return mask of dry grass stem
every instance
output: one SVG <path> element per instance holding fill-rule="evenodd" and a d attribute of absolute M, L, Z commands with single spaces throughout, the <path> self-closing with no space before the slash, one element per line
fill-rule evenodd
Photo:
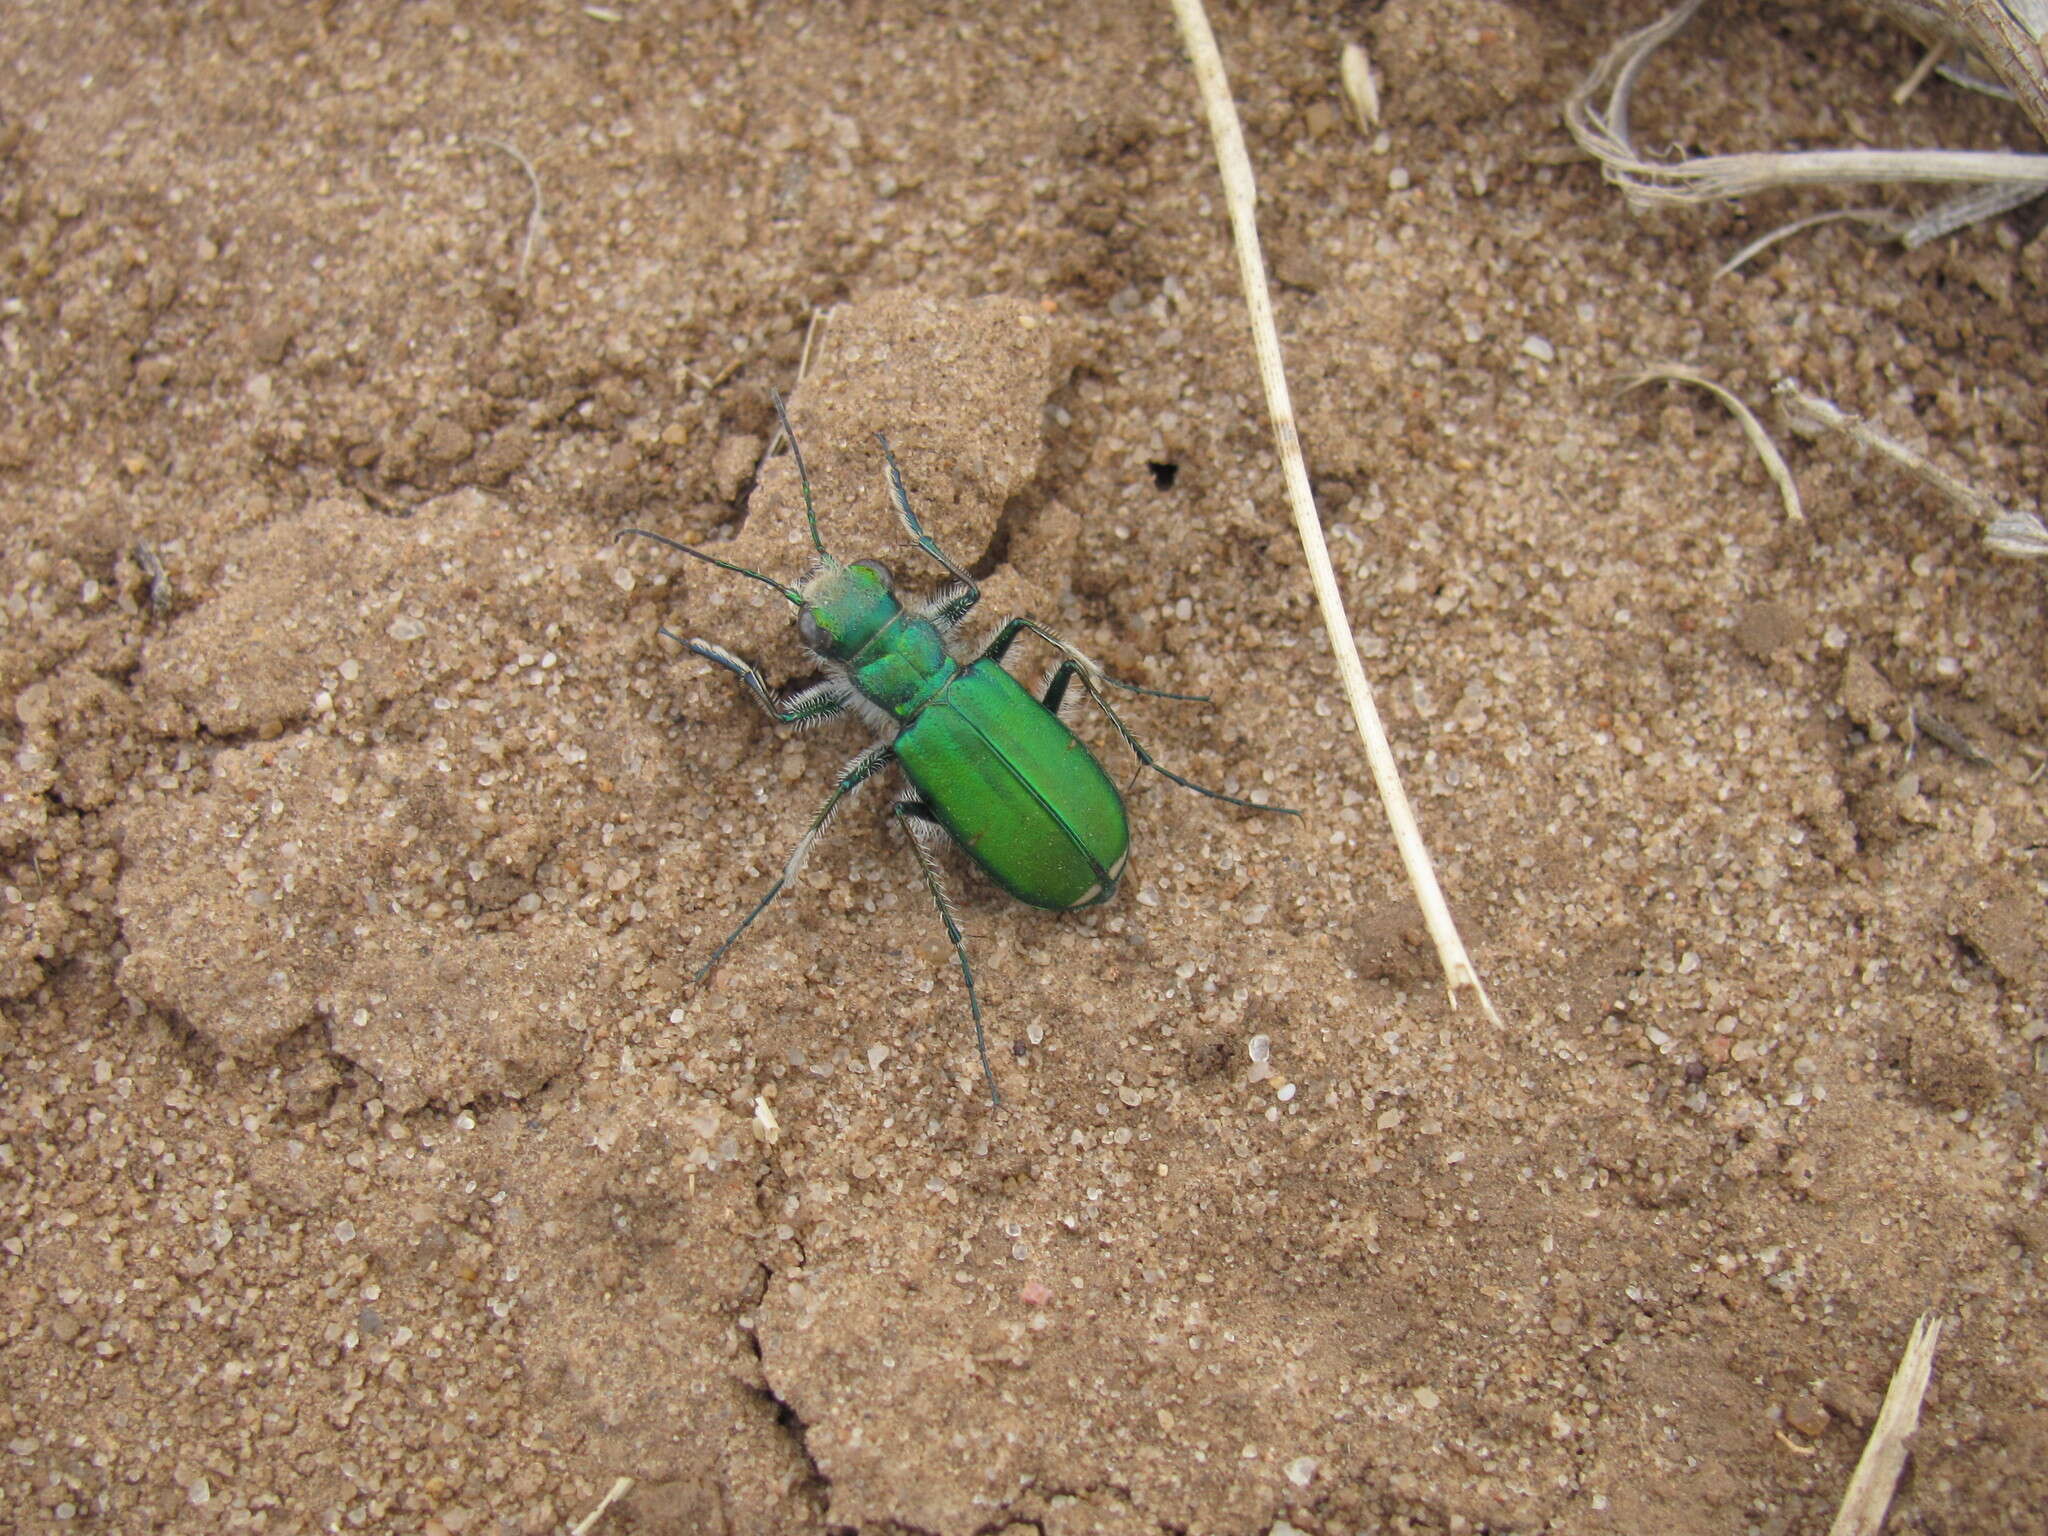
<path fill-rule="evenodd" d="M 746 361 L 747 355 L 743 350 L 730 359 L 716 374 L 708 376 L 693 368 L 685 368 L 684 373 L 688 380 L 702 392 L 709 393 L 716 390 L 731 378 Z"/>
<path fill-rule="evenodd" d="M 1693 17 L 1701 0 L 1687 1 L 1653 23 L 1620 39 L 1570 94 L 1563 110 L 1567 127 L 1582 149 L 1599 160 L 1607 177 L 1637 206 L 1661 203 L 1695 204 L 1734 198 L 1783 187 L 1861 185 L 1875 183 L 1962 184 L 2048 191 L 2048 156 L 1986 151 L 1894 150 L 1833 150 L 1741 153 L 1666 160 L 1649 158 L 1634 146 L 1628 127 L 1629 99 L 1648 57 Z"/>
<path fill-rule="evenodd" d="M 1688 384 L 1708 392 L 1734 416 L 1777 487 L 1787 516 L 1792 522 L 1805 523 L 1805 516 L 1797 487 L 1788 465 L 1758 418 L 1740 398 L 1710 378 L 1688 365 L 1671 362 L 1652 363 L 1621 381 L 1624 392 L 1655 382 L 1666 381 Z"/>
<path fill-rule="evenodd" d="M 1974 766 L 1993 766 L 1995 760 L 1945 719 L 1915 703 L 1907 708 L 1907 736 L 1910 741 L 1923 734 Z"/>
<path fill-rule="evenodd" d="M 1907 250 L 1916 249 L 1960 228 L 1996 217 L 2033 200 L 2041 194 L 2042 188 L 2033 182 L 2009 182 L 1972 187 L 1947 199 L 1902 224 L 1895 235 L 1898 243 Z"/>
<path fill-rule="evenodd" d="M 544 205 L 541 184 L 534 166 L 522 152 L 510 143 L 493 138 L 475 137 L 474 142 L 496 149 L 512 158 L 526 175 L 531 193 L 531 202 L 516 269 L 515 285 L 523 287 L 532 256 L 544 224 Z"/>
<path fill-rule="evenodd" d="M 1904 106 L 1931 74 L 1949 55 L 1952 46 L 1942 38 L 1926 48 L 1921 58 L 1892 94 L 1891 99 L 1895 106 Z"/>
<path fill-rule="evenodd" d="M 149 580 L 147 598 L 152 610 L 160 615 L 169 611 L 174 599 L 174 591 L 164 563 L 152 546 L 145 542 L 138 542 L 134 548 L 134 558 L 138 567 Z"/>
<path fill-rule="evenodd" d="M 1892 1496 L 1906 1460 L 1909 1442 L 1916 1430 L 1942 1328 L 1940 1320 L 1928 1312 L 1916 1322 L 1890 1384 L 1873 1430 L 1849 1483 L 1829 1536 L 1875 1536 L 1882 1526 Z"/>
<path fill-rule="evenodd" d="M 1869 0 L 1871 7 L 1922 39 L 1949 43 L 1953 54 L 1937 66 L 1944 77 L 1969 89 L 1988 91 L 2020 105 L 2039 133 L 2048 138 L 2048 59 L 2044 59 L 2043 44 L 2048 41 L 2048 9 L 2037 0 Z M 1981 71 L 1987 67 L 1996 80 L 1986 78 Z"/>
<path fill-rule="evenodd" d="M 1973 54 L 1952 55 L 1937 66 L 1936 73 L 1944 79 L 1960 88 L 1987 95 L 2009 103 L 2018 103 L 2019 98 L 2011 88 L 1984 72 Z"/>
<path fill-rule="evenodd" d="M 1381 113 L 1377 77 L 1365 48 L 1355 41 L 1345 43 L 1340 56 L 1340 83 L 1353 109 L 1362 132 L 1372 134 L 1380 123 Z"/>
<path fill-rule="evenodd" d="M 571 1536 L 587 1536 L 596 1523 L 617 1500 L 629 1492 L 635 1485 L 635 1480 L 630 1477 L 621 1476 L 616 1478 L 599 1503 L 571 1528 Z"/>
<path fill-rule="evenodd" d="M 794 377 L 786 393 L 793 395 L 806 377 L 813 355 L 814 342 L 830 318 L 832 310 L 813 308 L 809 314 Z M 786 439 L 786 434 L 779 420 L 757 464 L 756 481 L 764 471 L 768 463 Z"/>
<path fill-rule="evenodd" d="M 1985 531 L 1985 543 L 1995 552 L 2015 558 L 2040 559 L 2048 556 L 2048 527 L 2044 527 L 2040 518 L 2030 513 L 2008 513 L 1995 520 Z"/>
<path fill-rule="evenodd" d="M 1839 221 L 1857 221 L 1889 235 L 1895 235 L 1901 226 L 1898 217 L 1885 208 L 1864 208 L 1827 210 L 1796 219 L 1765 233 L 1744 246 L 1714 271 L 1713 279 L 1731 275 L 1757 256 L 1783 240 L 1812 227 Z"/>
<path fill-rule="evenodd" d="M 1471 987 L 1488 1019 L 1498 1024 L 1501 1020 L 1469 959 L 1440 888 L 1375 705 L 1344 608 L 1314 502 L 1280 356 L 1279 343 L 1257 230 L 1255 185 L 1238 118 L 1202 0 L 1173 0 L 1174 9 L 1190 58 L 1214 139 L 1259 369 L 1295 522 L 1342 683 L 1411 885 L 1444 970 L 1453 1006 L 1462 988 Z"/>
<path fill-rule="evenodd" d="M 1795 380 L 1781 380 L 1773 389 L 1787 424 L 1803 436 L 1816 437 L 1824 433 L 1837 433 L 1891 461 L 1948 499 L 1984 529 L 1986 543 L 1996 552 L 2018 558 L 2048 557 L 2048 529 L 2033 512 L 2012 512 L 1984 493 L 1931 462 L 1925 456 L 1827 399 L 1807 393 Z"/>

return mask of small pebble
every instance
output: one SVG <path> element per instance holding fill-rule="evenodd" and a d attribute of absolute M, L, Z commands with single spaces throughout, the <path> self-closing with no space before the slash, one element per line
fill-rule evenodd
<path fill-rule="evenodd" d="M 1785 1418 L 1788 1427 L 1812 1440 L 1822 1436 L 1831 1424 L 1831 1417 L 1827 1409 L 1815 1398 L 1807 1393 L 1794 1398 L 1786 1410 Z"/>

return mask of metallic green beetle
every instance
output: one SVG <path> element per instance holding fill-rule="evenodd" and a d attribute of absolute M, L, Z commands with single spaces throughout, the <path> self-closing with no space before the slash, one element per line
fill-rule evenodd
<path fill-rule="evenodd" d="M 1129 832 L 1122 798 L 1095 758 L 1058 717 L 1069 687 L 1077 680 L 1144 766 L 1197 793 L 1251 809 L 1298 815 L 1203 788 L 1157 764 L 1102 696 L 1102 684 L 1153 697 L 1208 702 L 1110 679 L 1085 655 L 1030 618 L 1010 618 L 980 653 L 968 659 L 953 646 L 954 632 L 981 597 L 977 584 L 926 533 L 911 507 L 887 440 L 878 434 L 898 515 L 909 536 L 953 581 L 931 599 L 904 604 L 887 567 L 872 559 L 842 565 L 822 544 L 808 478 L 783 401 L 774 403 L 796 463 L 816 566 L 794 587 L 643 529 L 622 529 L 770 586 L 797 608 L 798 637 L 819 661 L 824 677 L 786 692 L 773 691 L 755 666 L 713 643 L 661 633 L 737 677 L 776 723 L 806 727 L 853 709 L 882 738 L 850 760 L 773 885 L 696 973 L 700 982 L 792 880 L 842 799 L 893 762 L 915 792 L 894 804 L 960 964 L 992 1104 L 1002 1103 L 989 1060 L 978 996 L 963 937 L 936 857 L 940 833 L 952 839 L 1002 888 L 1028 905 L 1061 912 L 1096 905 L 1112 897 L 1128 860 Z M 1029 630 L 1063 657 L 1041 697 L 1033 698 L 1000 664 L 1016 639 Z"/>

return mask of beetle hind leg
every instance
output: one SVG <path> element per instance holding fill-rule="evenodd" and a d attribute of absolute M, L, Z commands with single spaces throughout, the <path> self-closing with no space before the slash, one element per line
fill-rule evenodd
<path fill-rule="evenodd" d="M 1185 694 L 1138 685 L 1109 675 L 1076 647 L 1047 627 L 1026 616 L 1009 619 L 985 648 L 978 659 L 992 660 L 1001 665 L 1005 656 L 1019 635 L 1029 630 L 1065 657 L 1079 670 L 1091 675 L 1097 681 L 1136 695 L 1192 703 L 1209 704 L 1214 702 L 1210 696 Z"/>
<path fill-rule="evenodd" d="M 892 811 L 908 833 L 924 879 L 956 953 L 968 995 L 978 1054 L 990 1095 L 991 1107 L 1001 1107 L 1002 1101 L 991 1066 L 976 986 L 964 939 L 937 857 L 937 843 L 947 835 L 928 804 L 920 799 L 912 798 L 897 802 Z"/>
<path fill-rule="evenodd" d="M 1210 702 L 1206 697 L 1168 693 L 1110 679 L 1089 657 L 1051 630 L 1026 616 L 1008 619 L 979 658 L 999 664 L 1020 633 L 1029 631 L 1057 650 L 1063 657 L 1040 701 L 1057 718 L 1070 682 L 1078 678 L 1091 701 L 1100 709 L 1141 764 L 1182 787 L 1206 797 L 1258 811 L 1299 816 L 1300 812 L 1290 808 L 1264 805 L 1202 786 L 1164 767 L 1151 756 L 1103 694 L 1100 684 L 1108 683 L 1136 693 L 1191 702 Z"/>
<path fill-rule="evenodd" d="M 1128 727 L 1097 687 L 1089 666 L 1069 655 L 1055 671 L 1041 700 L 1049 712 L 1058 715 L 1070 683 L 1077 677 L 1091 700 L 1103 712 L 1140 764 L 1180 786 L 1203 796 L 1257 811 L 1298 816 L 1300 812 L 1290 808 L 1261 804 L 1202 786 L 1176 773 L 1157 762 Z"/>

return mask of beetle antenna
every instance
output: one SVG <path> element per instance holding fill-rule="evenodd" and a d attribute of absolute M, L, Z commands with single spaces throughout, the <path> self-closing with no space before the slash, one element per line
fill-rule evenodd
<path fill-rule="evenodd" d="M 811 540 L 820 557 L 830 559 L 821 540 L 806 469 L 783 398 L 779 392 L 771 390 L 771 396 L 783 433 L 787 438 L 799 473 L 800 485 Z"/>
<path fill-rule="evenodd" d="M 660 534 L 644 529 L 629 527 L 620 530 L 616 537 L 621 538 L 631 535 L 645 537 L 657 543 L 728 571 L 742 575 L 771 587 L 795 606 L 802 607 L 803 601 L 801 593 L 764 574 L 718 558 Z"/>

